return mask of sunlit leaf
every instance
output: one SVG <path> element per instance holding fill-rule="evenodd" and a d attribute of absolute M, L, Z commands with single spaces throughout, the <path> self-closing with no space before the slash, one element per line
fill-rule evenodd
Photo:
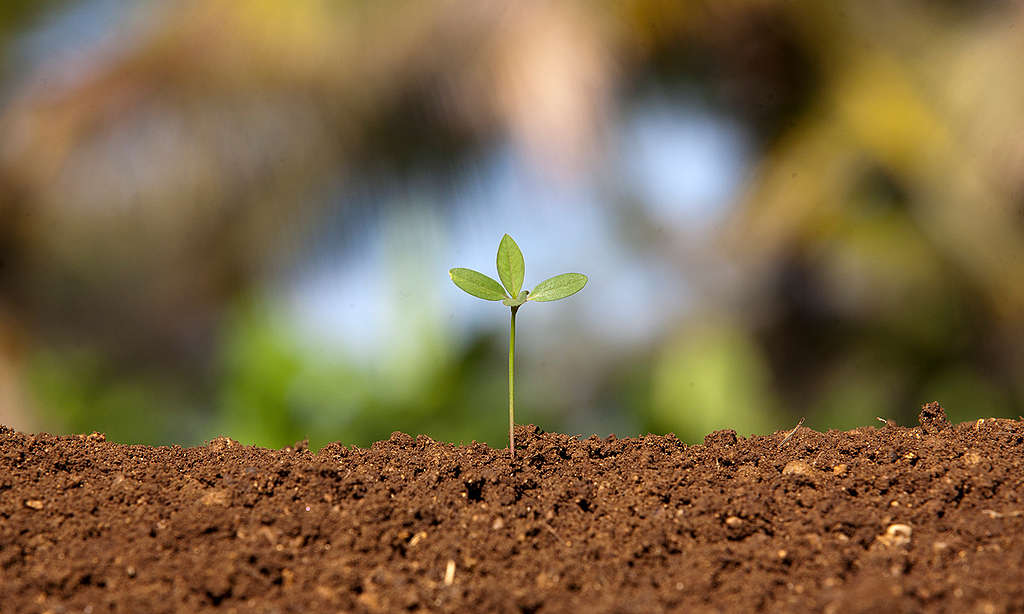
<path fill-rule="evenodd" d="M 485 300 L 498 301 L 507 298 L 502 286 L 496 280 L 476 271 L 465 268 L 452 268 L 449 272 L 451 280 L 461 289 L 474 296 Z"/>
<path fill-rule="evenodd" d="M 500 242 L 497 254 L 496 263 L 499 277 L 510 297 L 518 297 L 522 287 L 525 271 L 524 259 L 520 249 L 516 243 L 508 234 L 504 234 Z"/>
<path fill-rule="evenodd" d="M 557 300 L 565 298 L 581 290 L 586 284 L 588 280 L 587 276 L 577 273 L 565 273 L 548 279 L 537 285 L 528 297 L 529 301 L 545 302 Z"/>

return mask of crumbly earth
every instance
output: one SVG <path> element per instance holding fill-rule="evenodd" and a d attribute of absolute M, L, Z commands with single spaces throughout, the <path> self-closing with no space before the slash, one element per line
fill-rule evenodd
<path fill-rule="evenodd" d="M 822 433 L 806 428 L 743 439 L 730 430 L 709 434 L 702 445 L 684 445 L 672 435 L 625 439 L 582 439 L 521 426 L 517 457 L 481 444 L 460 447 L 397 433 L 365 450 L 332 443 L 316 454 L 301 444 L 280 451 L 244 446 L 224 437 L 197 448 L 118 445 L 98 434 L 68 437 L 24 434 L 0 427 L 0 611 L 5 613 L 196 612 L 751 612 L 1024 612 L 1024 420 L 987 419 L 951 426 L 938 404 L 927 405 L 916 427 L 881 426 Z"/>

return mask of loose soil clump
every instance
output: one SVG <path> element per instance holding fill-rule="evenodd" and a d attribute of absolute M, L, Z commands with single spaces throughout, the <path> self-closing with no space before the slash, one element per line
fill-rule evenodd
<path fill-rule="evenodd" d="M 702 445 L 685 445 L 673 436 L 581 439 L 520 426 L 516 459 L 480 443 L 461 447 L 397 433 L 367 449 L 331 444 L 315 454 L 302 443 L 278 451 L 245 446 L 224 437 L 197 448 L 118 445 L 98 434 L 69 437 L 24 434 L 0 427 L 0 612 L 472 612 L 957 612 L 1024 612 L 1024 420 L 987 419 L 951 426 L 938 404 L 927 405 L 916 428 L 870 426 L 846 432 L 799 429 L 743 438 L 728 430 L 709 434 Z"/>

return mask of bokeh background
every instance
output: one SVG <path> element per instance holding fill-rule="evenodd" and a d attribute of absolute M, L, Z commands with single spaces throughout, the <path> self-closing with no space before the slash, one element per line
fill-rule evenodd
<path fill-rule="evenodd" d="M 789 429 L 801 415 L 816 430 L 874 424 L 877 416 L 911 422 L 921 402 L 940 400 L 954 420 L 1020 415 L 1024 398 L 1024 4 L 992 0 L 714 1 L 615 0 L 489 2 L 452 0 L 358 2 L 254 0 L 130 3 L 111 0 L 6 0 L 0 4 L 0 421 L 26 431 L 103 432 L 116 441 L 189 444 L 225 434 L 248 444 L 282 446 L 308 437 L 314 448 L 332 440 L 364 445 L 398 430 L 455 442 L 505 443 L 507 308 L 466 296 L 450 283 L 446 269 L 461 265 L 493 274 L 495 249 L 503 232 L 513 235 L 526 254 L 527 288 L 552 274 L 578 270 L 591 276 L 586 290 L 564 302 L 528 305 L 519 313 L 518 419 L 547 429 L 582 434 L 673 432 L 690 442 L 719 427 L 746 433 Z"/>

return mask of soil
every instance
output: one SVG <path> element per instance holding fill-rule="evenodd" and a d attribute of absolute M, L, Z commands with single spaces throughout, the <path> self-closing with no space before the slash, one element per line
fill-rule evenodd
<path fill-rule="evenodd" d="M 821 433 L 806 427 L 743 439 L 730 430 L 709 434 L 702 445 L 685 445 L 672 435 L 622 439 L 578 438 L 520 426 L 516 459 L 480 443 L 461 447 L 397 433 L 365 450 L 332 443 L 315 454 L 302 443 L 279 451 L 245 446 L 224 437 L 194 448 L 123 445 L 107 442 L 102 434 L 66 437 L 24 434 L 0 427 L 0 611 L 5 613 L 196 612 L 748 612 L 1022 612 L 1024 602 L 1024 420 L 987 419 L 951 426 L 938 404 L 929 404 L 913 429 L 890 424 Z"/>

